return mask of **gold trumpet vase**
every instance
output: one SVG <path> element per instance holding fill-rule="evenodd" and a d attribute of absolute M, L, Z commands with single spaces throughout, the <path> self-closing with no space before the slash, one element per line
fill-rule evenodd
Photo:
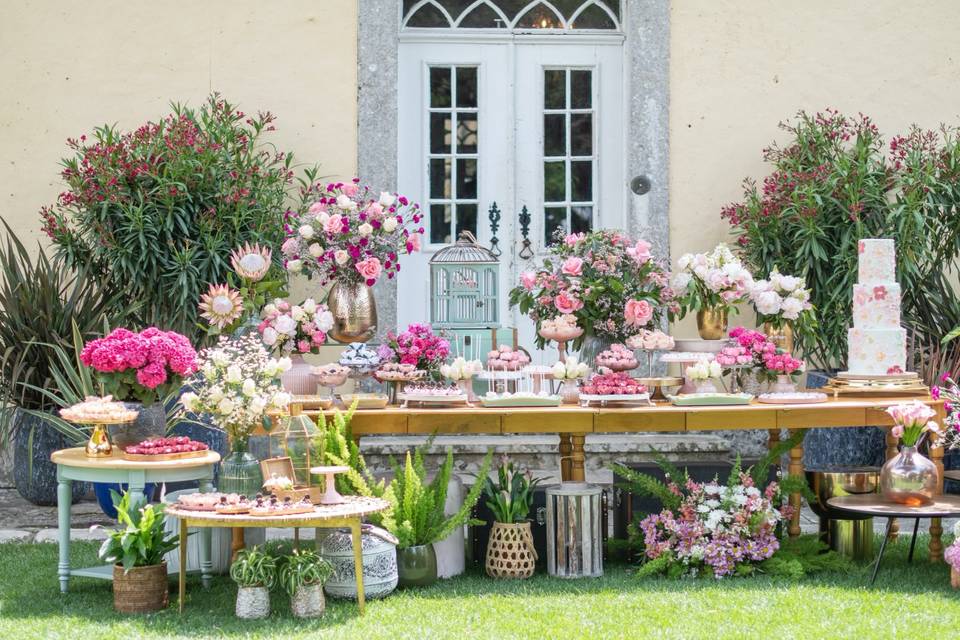
<path fill-rule="evenodd" d="M 767 336 L 780 348 L 792 354 L 794 350 L 794 333 L 791 324 L 788 322 L 779 327 L 774 326 L 771 322 L 766 322 L 763 326 L 763 333 Z"/>

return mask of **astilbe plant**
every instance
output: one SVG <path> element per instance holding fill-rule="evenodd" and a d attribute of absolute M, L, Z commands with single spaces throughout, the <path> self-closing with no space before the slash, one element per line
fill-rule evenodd
<path fill-rule="evenodd" d="M 96 128 L 90 141 L 85 136 L 67 141 L 72 154 L 62 160 L 62 177 L 68 186 L 53 205 L 42 208 L 43 228 L 69 266 L 89 268 L 114 290 L 122 292 L 121 306 L 137 300 L 141 322 L 186 333 L 195 329 L 199 296 L 209 285 L 226 280 L 231 250 L 248 242 L 277 248 L 284 237 L 282 218 L 295 185 L 292 154 L 277 150 L 263 139 L 274 127 L 275 116 L 267 111 L 249 116 L 215 93 L 197 110 L 174 103 L 171 114 L 126 132 L 110 125 Z M 277 256 L 274 272 L 284 275 Z M 306 179 L 312 181 L 316 171 L 307 170 Z"/>

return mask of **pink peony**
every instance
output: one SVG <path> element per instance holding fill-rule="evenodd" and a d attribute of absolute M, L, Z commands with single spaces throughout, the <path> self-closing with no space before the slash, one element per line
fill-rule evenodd
<path fill-rule="evenodd" d="M 583 304 L 580 300 L 566 292 L 562 292 L 556 296 L 553 301 L 557 310 L 564 314 L 570 314 L 582 308 Z"/>
<path fill-rule="evenodd" d="M 350 197 L 354 196 L 359 192 L 359 187 L 354 183 L 348 183 L 343 185 L 340 189 L 341 193 Z"/>
<path fill-rule="evenodd" d="M 563 274 L 576 277 L 582 274 L 583 259 L 576 257 L 568 257 L 563 263 L 561 269 Z"/>
<path fill-rule="evenodd" d="M 307 340 L 300 340 L 297 345 L 299 352 L 304 353 L 308 353 L 311 349 L 311 342 Z"/>
<path fill-rule="evenodd" d="M 636 326 L 646 325 L 652 318 L 653 314 L 653 307 L 648 301 L 631 299 L 626 303 L 624 311 L 624 316 L 627 323 Z"/>
<path fill-rule="evenodd" d="M 634 247 L 628 247 L 626 250 L 627 254 L 636 262 L 639 264 L 643 264 L 650 260 L 652 256 L 650 251 L 651 247 L 650 243 L 642 239 L 638 239 Z"/>
<path fill-rule="evenodd" d="M 383 214 L 383 209 L 382 205 L 378 202 L 375 201 L 370 203 L 367 207 L 365 211 L 367 215 L 374 219 L 379 219 Z"/>
<path fill-rule="evenodd" d="M 524 288 L 529 291 L 533 290 L 536 284 L 536 273 L 527 271 L 521 274 L 521 283 Z"/>
<path fill-rule="evenodd" d="M 375 280 L 381 275 L 382 267 L 380 260 L 375 257 L 371 257 L 356 263 L 356 270 L 367 280 Z"/>
<path fill-rule="evenodd" d="M 291 257 L 297 254 L 299 244 L 297 238 L 291 237 L 284 241 L 281 247 L 281 251 L 286 257 Z"/>

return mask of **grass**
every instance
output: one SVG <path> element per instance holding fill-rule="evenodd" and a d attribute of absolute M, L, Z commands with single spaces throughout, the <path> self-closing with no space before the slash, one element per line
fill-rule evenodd
<path fill-rule="evenodd" d="M 369 602 L 365 617 L 359 617 L 354 603 L 328 600 L 327 614 L 317 621 L 297 621 L 290 616 L 286 597 L 281 591 L 273 594 L 273 615 L 265 621 L 240 621 L 233 616 L 235 588 L 228 578 L 217 578 L 210 591 L 204 591 L 196 578 L 189 582 L 187 608 L 182 617 L 177 614 L 175 593 L 171 590 L 171 608 L 150 616 L 123 616 L 113 612 L 110 582 L 73 577 L 69 595 L 58 592 L 56 544 L 0 544 L 0 638 L 92 640 L 102 638 L 352 638 L 692 638 L 936 638 L 956 637 L 956 620 L 960 618 L 960 596 L 950 589 L 948 568 L 924 561 L 906 564 L 907 540 L 902 539 L 890 547 L 875 587 L 868 587 L 869 571 L 866 567 L 841 575 L 827 574 L 794 581 L 768 577 L 715 580 L 639 579 L 629 574 L 630 566 L 610 566 L 602 579 L 568 581 L 539 575 L 525 582 L 494 581 L 476 572 L 428 588 L 397 592 L 385 600 Z M 96 544 L 76 542 L 72 551 L 75 565 L 95 563 Z M 925 540 L 918 540 L 919 556 L 926 557 Z"/>

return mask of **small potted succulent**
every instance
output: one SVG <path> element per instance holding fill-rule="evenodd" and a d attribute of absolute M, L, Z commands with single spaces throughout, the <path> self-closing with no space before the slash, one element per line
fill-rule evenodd
<path fill-rule="evenodd" d="M 537 558 L 533 543 L 530 523 L 527 518 L 533 501 L 533 492 L 540 480 L 532 478 L 529 470 L 517 470 L 507 456 L 502 456 L 495 482 L 486 476 L 484 486 L 485 503 L 493 513 L 495 520 L 491 529 L 487 547 L 485 563 L 487 574 L 495 578 L 528 578 L 533 575 Z"/>
<path fill-rule="evenodd" d="M 169 602 L 168 591 L 167 564 L 163 558 L 166 553 L 178 548 L 179 536 L 165 532 L 165 517 L 163 505 L 150 505 L 142 494 L 136 501 L 131 503 L 131 494 L 126 493 L 121 497 L 118 493 L 111 491 L 120 527 L 109 532 L 99 551 L 99 559 L 113 564 L 114 608 L 121 613 L 144 613 L 165 609 Z"/>
<path fill-rule="evenodd" d="M 276 582 L 277 572 L 276 559 L 268 553 L 261 551 L 256 547 L 240 550 L 230 569 L 230 576 L 238 584 L 238 591 L 235 611 L 237 617 L 245 619 L 256 619 L 268 617 L 270 613 L 270 599 L 269 592 Z"/>
<path fill-rule="evenodd" d="M 333 572 L 333 566 L 313 551 L 305 550 L 295 550 L 293 554 L 284 559 L 279 570 L 279 581 L 291 598 L 291 610 L 294 616 L 300 618 L 311 618 L 323 615 L 325 608 L 323 585 Z"/>

